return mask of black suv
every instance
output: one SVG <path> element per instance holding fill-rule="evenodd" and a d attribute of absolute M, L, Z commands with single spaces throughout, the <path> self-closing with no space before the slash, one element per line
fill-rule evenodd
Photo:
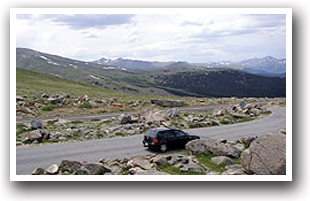
<path fill-rule="evenodd" d="M 200 137 L 199 136 L 191 135 L 180 130 L 172 128 L 153 128 L 148 131 L 144 136 L 143 141 L 143 145 L 151 149 L 155 149 L 164 152 L 168 149 L 177 148 L 184 148 L 187 142 L 188 142 L 195 139 L 200 139 Z"/>

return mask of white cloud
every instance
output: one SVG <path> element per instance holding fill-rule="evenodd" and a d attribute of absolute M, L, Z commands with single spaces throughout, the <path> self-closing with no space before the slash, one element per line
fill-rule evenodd
<path fill-rule="evenodd" d="M 45 52 L 82 60 L 95 60 L 102 56 L 135 58 L 147 60 L 186 60 L 192 62 L 202 62 L 224 60 L 238 61 L 244 58 L 267 56 L 285 57 L 285 15 L 203 15 L 199 14 L 175 15 L 162 15 L 144 14 L 142 15 L 80 15 L 76 16 L 62 15 L 18 15 L 16 33 L 18 47 L 26 47 Z"/>

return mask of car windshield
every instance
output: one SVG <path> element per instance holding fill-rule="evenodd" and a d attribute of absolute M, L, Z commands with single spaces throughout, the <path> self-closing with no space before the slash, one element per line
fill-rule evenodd
<path fill-rule="evenodd" d="M 148 136 L 152 138 L 156 138 L 157 131 L 153 130 L 149 130 L 146 134 Z"/>

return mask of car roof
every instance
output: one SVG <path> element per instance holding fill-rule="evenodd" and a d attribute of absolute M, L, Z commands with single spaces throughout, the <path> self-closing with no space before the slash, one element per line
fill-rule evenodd
<path fill-rule="evenodd" d="M 159 132 L 160 131 L 174 130 L 178 130 L 174 128 L 158 127 L 156 128 L 152 128 L 151 130 Z"/>

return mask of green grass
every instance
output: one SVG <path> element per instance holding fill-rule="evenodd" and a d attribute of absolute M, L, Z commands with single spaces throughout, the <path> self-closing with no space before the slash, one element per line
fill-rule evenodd
<path fill-rule="evenodd" d="M 51 104 L 48 104 L 44 106 L 40 109 L 43 111 L 52 111 L 55 107 L 55 106 Z"/>
<path fill-rule="evenodd" d="M 80 105 L 79 104 L 79 108 L 84 109 L 91 109 L 92 107 L 89 103 L 85 102 L 87 103 L 84 103 Z"/>
<path fill-rule="evenodd" d="M 225 166 L 227 166 L 223 164 L 219 165 L 215 164 L 211 159 L 213 157 L 215 157 L 215 155 L 209 154 L 211 155 L 197 154 L 196 155 L 197 160 L 198 158 L 199 164 L 207 169 L 212 170 L 210 171 L 222 172 L 226 171 Z"/>
<path fill-rule="evenodd" d="M 18 125 L 16 125 L 16 137 L 17 137 L 21 134 L 25 132 L 26 130 L 25 131 L 26 126 L 22 124 Z"/>
<path fill-rule="evenodd" d="M 116 92 L 98 87 L 92 86 L 86 84 L 68 80 L 49 75 L 44 74 L 31 71 L 19 68 L 16 68 L 16 91 L 17 95 L 21 95 L 21 96 L 26 94 L 31 95 L 36 94 L 34 95 L 39 95 L 44 93 L 53 94 L 66 93 L 71 95 L 80 96 L 87 94 L 91 97 L 107 97 L 122 96 L 123 94 L 119 92 Z"/>
<path fill-rule="evenodd" d="M 69 94 L 73 97 L 79 97 L 84 95 L 88 95 L 92 99 L 116 98 L 119 101 L 126 101 L 124 102 L 141 100 L 142 101 L 148 101 L 152 99 L 177 100 L 181 100 L 185 101 L 190 100 L 190 98 L 180 97 L 165 97 L 153 95 L 148 95 L 138 94 L 136 95 L 108 89 L 101 87 L 90 85 L 84 83 L 61 78 L 54 76 L 42 73 L 35 72 L 30 70 L 20 68 L 16 67 L 16 95 L 22 96 L 27 95 L 40 97 L 44 93 L 52 95 L 64 93 Z"/>

